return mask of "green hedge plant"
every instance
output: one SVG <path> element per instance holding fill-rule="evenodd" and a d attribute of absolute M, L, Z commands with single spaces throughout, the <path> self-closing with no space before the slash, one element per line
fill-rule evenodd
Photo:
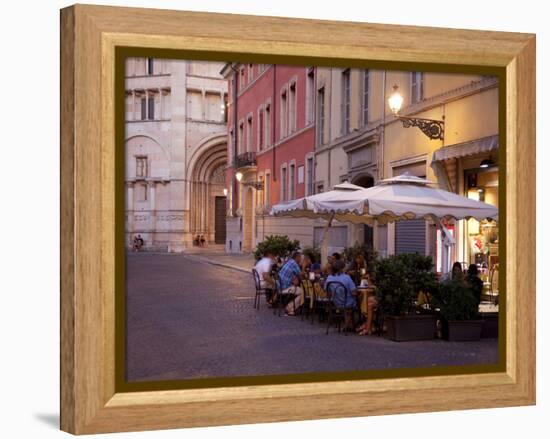
<path fill-rule="evenodd" d="M 434 305 L 439 309 L 443 319 L 449 321 L 456 321 L 475 320 L 479 318 L 478 301 L 470 287 L 462 278 L 457 279 L 448 279 L 441 282 L 437 293 L 434 298 Z"/>
<path fill-rule="evenodd" d="M 399 316 L 410 314 L 416 312 L 415 301 L 420 291 L 432 294 L 437 290 L 437 279 L 433 269 L 433 262 L 431 257 L 417 254 L 400 254 L 381 259 L 375 261 L 371 270 L 374 277 L 377 298 L 382 309 L 386 315 Z"/>
<path fill-rule="evenodd" d="M 294 251 L 300 250 L 300 242 L 297 240 L 290 240 L 287 235 L 270 235 L 258 244 L 254 253 L 256 260 L 260 260 L 266 251 L 271 251 L 276 257 L 285 258 L 289 257 Z"/>

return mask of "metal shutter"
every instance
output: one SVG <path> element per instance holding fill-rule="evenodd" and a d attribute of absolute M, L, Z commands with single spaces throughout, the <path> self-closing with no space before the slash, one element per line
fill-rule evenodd
<path fill-rule="evenodd" d="M 406 220 L 395 223 L 395 254 L 412 253 L 418 253 L 425 256 L 426 244 L 426 220 Z"/>

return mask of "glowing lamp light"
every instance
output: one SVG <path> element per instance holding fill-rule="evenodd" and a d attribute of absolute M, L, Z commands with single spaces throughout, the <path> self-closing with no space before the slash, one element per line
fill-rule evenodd
<path fill-rule="evenodd" d="M 241 172 L 237 172 L 235 175 L 235 179 L 236 178 L 238 182 L 242 182 L 241 181 L 243 177 L 243 174 Z"/>
<path fill-rule="evenodd" d="M 224 196 L 227 196 L 228 194 L 228 190 L 227 188 L 223 188 L 223 192 Z"/>
<path fill-rule="evenodd" d="M 398 92 L 398 87 L 399 86 L 395 85 L 393 87 L 394 91 L 392 95 L 389 97 L 388 101 L 390 109 L 394 115 L 398 114 L 402 106 L 404 100 L 402 95 Z"/>

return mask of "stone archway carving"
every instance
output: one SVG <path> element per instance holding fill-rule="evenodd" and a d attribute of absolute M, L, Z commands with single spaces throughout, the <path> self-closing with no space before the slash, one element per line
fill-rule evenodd
<path fill-rule="evenodd" d="M 194 236 L 203 234 L 209 244 L 214 241 L 215 229 L 215 221 L 216 197 L 224 197 L 223 190 L 225 186 L 225 169 L 227 162 L 227 156 L 226 135 L 207 139 L 191 158 L 189 172 L 188 208 L 189 218 L 187 232 L 187 242 L 191 242 Z"/>

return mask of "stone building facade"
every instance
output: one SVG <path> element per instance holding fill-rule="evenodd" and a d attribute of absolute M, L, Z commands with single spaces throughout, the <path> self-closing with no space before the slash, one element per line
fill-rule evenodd
<path fill-rule="evenodd" d="M 224 191 L 225 182 L 224 171 L 227 161 L 226 130 L 226 117 L 227 83 L 219 73 L 224 63 L 156 59 L 148 58 L 128 58 L 126 64 L 126 223 L 127 245 L 131 246 L 134 236 L 140 234 L 144 240 L 146 250 L 178 252 L 193 245 L 193 236 L 203 235 L 208 243 L 225 243 L 225 215 L 226 207 Z"/>

